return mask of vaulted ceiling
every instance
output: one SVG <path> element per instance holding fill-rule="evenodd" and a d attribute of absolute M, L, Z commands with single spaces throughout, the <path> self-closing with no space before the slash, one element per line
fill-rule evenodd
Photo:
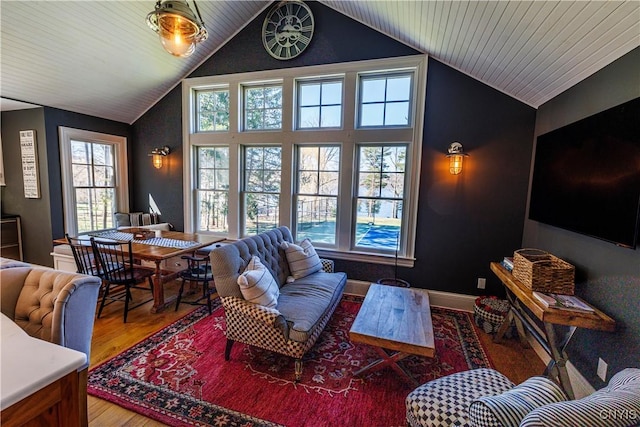
<path fill-rule="evenodd" d="M 146 26 L 145 17 L 154 7 L 155 1 L 2 1 L 0 5 L 0 93 L 3 110 L 24 107 L 9 100 L 53 107 L 128 123 L 132 123 L 272 3 L 268 1 L 201 0 L 197 3 L 209 33 L 209 39 L 198 46 L 194 54 L 186 59 L 172 57 L 162 49 L 156 35 Z M 323 4 L 441 61 L 533 107 L 537 107 L 640 45 L 640 1 L 366 1 L 320 0 Z"/>

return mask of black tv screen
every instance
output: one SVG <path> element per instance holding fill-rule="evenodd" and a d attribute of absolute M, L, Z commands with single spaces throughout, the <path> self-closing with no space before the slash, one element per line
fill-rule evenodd
<path fill-rule="evenodd" d="M 540 136 L 537 140 L 531 191 L 529 219 L 605 240 L 624 247 L 635 248 L 638 240 L 640 201 L 640 97 Z"/>

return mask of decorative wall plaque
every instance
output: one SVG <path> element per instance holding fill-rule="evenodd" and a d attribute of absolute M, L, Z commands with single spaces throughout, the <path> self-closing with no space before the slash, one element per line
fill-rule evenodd
<path fill-rule="evenodd" d="M 40 198 L 39 178 L 38 169 L 38 162 L 37 147 L 34 130 L 25 130 L 20 132 L 20 142 L 22 162 L 22 166 L 25 198 Z"/>

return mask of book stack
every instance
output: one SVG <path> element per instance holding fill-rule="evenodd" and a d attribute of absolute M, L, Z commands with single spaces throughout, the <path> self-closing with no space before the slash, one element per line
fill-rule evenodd
<path fill-rule="evenodd" d="M 502 262 L 503 267 L 509 271 L 509 272 L 513 271 L 514 266 L 514 262 L 513 257 L 504 257 L 503 261 Z"/>
<path fill-rule="evenodd" d="M 572 311 L 589 312 L 594 312 L 594 309 L 584 302 L 575 296 L 550 293 L 543 293 L 534 291 L 532 295 L 546 307 Z"/>

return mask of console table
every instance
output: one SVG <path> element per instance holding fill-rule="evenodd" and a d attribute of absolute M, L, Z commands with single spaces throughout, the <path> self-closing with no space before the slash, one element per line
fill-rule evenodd
<path fill-rule="evenodd" d="M 500 263 L 492 262 L 490 268 L 507 288 L 507 297 L 511 304 L 511 308 L 505 320 L 496 335 L 495 340 L 500 341 L 511 323 L 515 321 L 520 339 L 526 342 L 524 335 L 525 327 L 545 350 L 550 355 L 551 359 L 545 371 L 545 375 L 551 375 L 559 379 L 560 384 L 572 400 L 574 395 L 567 371 L 566 366 L 568 359 L 565 349 L 577 328 L 583 328 L 613 332 L 616 327 L 615 321 L 604 313 L 593 306 L 594 312 L 587 312 L 573 311 L 546 307 L 533 296 L 533 291 L 519 281 L 506 269 Z M 527 308 L 535 317 L 543 323 L 544 331 L 544 337 L 540 334 L 529 317 L 524 312 L 523 306 Z M 555 327 L 556 325 L 568 326 L 568 330 L 562 337 L 558 334 Z"/>

